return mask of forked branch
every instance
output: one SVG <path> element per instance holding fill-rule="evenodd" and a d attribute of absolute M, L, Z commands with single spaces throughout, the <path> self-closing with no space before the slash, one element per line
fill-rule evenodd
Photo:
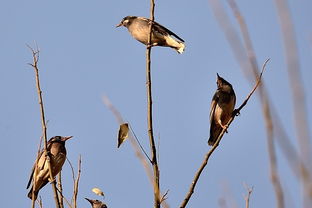
<path fill-rule="evenodd" d="M 38 66 L 39 56 L 39 50 L 38 48 L 34 49 L 29 46 L 28 46 L 32 52 L 33 59 L 33 63 L 28 65 L 31 65 L 33 68 L 35 72 L 36 83 L 38 98 L 39 103 L 40 107 L 41 119 L 42 128 L 44 144 L 44 152 L 49 169 L 50 180 L 52 183 L 52 188 L 54 193 L 54 197 L 56 205 L 57 208 L 60 208 L 60 204 L 58 196 L 56 187 L 56 183 L 53 177 L 52 172 L 50 161 L 50 157 L 47 150 L 47 129 L 45 120 L 44 107 L 43 101 L 41 88 L 40 87 L 39 70 Z M 34 188 L 33 191 L 32 196 L 33 202 L 34 200 Z M 33 177 L 34 182 L 35 184 L 35 177 Z M 33 204 L 34 206 L 34 201 Z"/>

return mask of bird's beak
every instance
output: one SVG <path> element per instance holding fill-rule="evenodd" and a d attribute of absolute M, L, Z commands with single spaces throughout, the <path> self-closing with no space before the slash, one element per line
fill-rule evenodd
<path fill-rule="evenodd" d="M 220 77 L 218 73 L 217 72 L 217 77 L 219 80 Z"/>
<path fill-rule="evenodd" d="M 66 141 L 72 138 L 74 136 L 69 136 L 67 137 L 63 137 L 62 140 L 65 141 Z"/>
<path fill-rule="evenodd" d="M 85 199 L 91 203 L 92 205 L 93 203 L 93 201 L 91 199 L 85 198 Z"/>
<path fill-rule="evenodd" d="M 122 25 L 121 21 L 120 23 L 116 25 L 116 28 L 122 26 Z"/>

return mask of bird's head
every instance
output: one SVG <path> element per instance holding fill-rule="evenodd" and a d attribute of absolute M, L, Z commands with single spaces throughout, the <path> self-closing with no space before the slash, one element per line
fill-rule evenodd
<path fill-rule="evenodd" d="M 217 86 L 218 90 L 223 91 L 221 92 L 226 92 L 231 93 L 229 92 L 233 91 L 232 85 L 220 76 L 219 75 L 217 72 Z"/>
<path fill-rule="evenodd" d="M 64 143 L 68 140 L 72 138 L 74 136 L 69 136 L 65 137 L 61 136 L 55 136 L 51 138 L 50 139 L 48 142 L 49 143 L 54 143 L 56 142 L 60 143 Z"/>
<path fill-rule="evenodd" d="M 88 201 L 89 201 L 92 206 L 92 208 L 107 208 L 106 204 L 105 204 L 102 202 L 98 200 L 94 200 L 86 198 L 84 198 Z"/>
<path fill-rule="evenodd" d="M 131 24 L 133 20 L 137 18 L 136 16 L 127 16 L 123 18 L 120 23 L 115 26 L 118 27 L 122 26 L 127 27 Z"/>

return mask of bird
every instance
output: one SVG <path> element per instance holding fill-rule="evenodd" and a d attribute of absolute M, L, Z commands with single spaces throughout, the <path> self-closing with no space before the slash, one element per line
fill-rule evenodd
<path fill-rule="evenodd" d="M 39 160 L 38 158 L 37 169 L 36 166 L 36 161 L 32 169 L 32 173 L 31 173 L 29 181 L 27 185 L 27 189 L 32 185 L 28 195 L 29 198 L 32 199 L 32 193 L 34 189 L 34 199 L 36 200 L 39 192 L 41 188 L 42 188 L 50 181 L 50 177 L 48 164 L 46 161 L 46 156 L 43 149 L 41 151 L 38 156 Z M 65 142 L 69 139 L 73 137 L 71 136 L 64 137 L 60 136 L 53 136 L 47 143 L 47 150 L 50 157 L 50 162 L 53 178 L 60 172 L 64 163 L 66 159 L 66 153 Z M 33 183 L 35 180 L 35 186 Z"/>
<path fill-rule="evenodd" d="M 88 200 L 91 204 L 92 208 L 107 208 L 107 205 L 102 202 L 98 200 L 94 200 L 86 198 L 84 199 Z"/>
<path fill-rule="evenodd" d="M 152 29 L 151 46 L 157 46 L 170 47 L 174 49 L 179 53 L 182 54 L 185 48 L 184 40 L 171 31 L 165 27 L 154 21 L 153 22 L 149 19 L 144 17 L 132 16 L 127 16 L 122 19 L 120 23 L 115 26 L 118 27 L 122 26 L 126 27 L 132 36 L 134 38 L 140 42 L 146 45 L 148 44 L 149 26 L 152 22 Z"/>
<path fill-rule="evenodd" d="M 217 74 L 217 89 L 212 99 L 210 110 L 210 136 L 207 144 L 213 146 L 218 138 L 223 129 L 227 130 L 227 124 L 233 113 L 236 101 L 236 96 L 232 86 L 229 82 L 224 79 Z"/>

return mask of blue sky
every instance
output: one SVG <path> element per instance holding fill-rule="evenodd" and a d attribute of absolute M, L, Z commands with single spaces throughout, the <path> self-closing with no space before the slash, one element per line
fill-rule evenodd
<path fill-rule="evenodd" d="M 2 2 L 0 9 L 0 57 L 1 61 L 0 78 L 1 105 L 0 114 L 1 149 L 0 154 L 2 169 L 1 174 L 1 207 L 31 207 L 26 188 L 31 168 L 34 162 L 41 131 L 40 116 L 33 69 L 27 64 L 33 60 L 26 44 L 34 45 L 34 41 L 38 44 L 41 52 L 39 65 L 49 138 L 56 135 L 74 135 L 73 139 L 67 142 L 68 157 L 76 168 L 79 155 L 82 155 L 82 170 L 78 202 L 79 207 L 89 207 L 84 197 L 102 199 L 91 192 L 92 187 L 100 187 L 106 195 L 105 202 L 110 207 L 151 207 L 153 203 L 153 192 L 142 166 L 135 156 L 128 140 L 117 150 L 117 138 L 118 124 L 112 114 L 102 102 L 103 95 L 107 95 L 126 121 L 130 122 L 145 149 L 149 149 L 146 114 L 145 61 L 145 46 L 130 37 L 126 29 L 114 27 L 126 15 L 149 16 L 149 1 L 98 1 L 11 1 Z M 215 81 L 217 72 L 233 85 L 237 98 L 237 104 L 241 104 L 251 89 L 240 69 L 225 37 L 216 20 L 208 1 L 173 0 L 169 1 L 156 1 L 155 14 L 156 21 L 167 27 L 186 41 L 186 52 L 180 55 L 170 48 L 152 48 L 152 68 L 154 111 L 154 136 L 160 139 L 160 158 L 161 188 L 163 192 L 169 189 L 168 204 L 176 208 L 184 198 L 195 173 L 208 149 L 207 142 L 209 131 L 209 109 L 212 96 L 216 89 Z M 275 207 L 274 193 L 270 182 L 266 137 L 261 108 L 258 97 L 254 96 L 233 123 L 209 162 L 189 203 L 189 207 L 218 207 L 220 199 L 226 198 L 228 205 L 244 206 L 243 196 L 246 192 L 243 183 L 254 187 L 250 203 L 252 208 Z M 237 3 L 246 21 L 260 66 L 267 58 L 271 58 L 263 78 L 273 102 L 294 144 L 296 143 L 291 96 L 286 67 L 282 37 L 274 1 L 253 1 L 241 0 Z M 307 116 L 311 127 L 311 109 L 312 99 L 309 86 L 312 75 L 312 47 L 311 2 L 307 0 L 289 1 L 300 56 L 301 74 L 306 93 Z M 300 188 L 281 152 L 277 149 L 279 169 L 288 207 L 301 207 Z M 72 189 L 71 170 L 67 161 L 63 168 L 63 183 L 65 196 L 71 198 Z M 40 191 L 45 207 L 53 207 L 52 189 L 49 185 Z M 237 31 L 238 26 L 226 2 L 222 1 Z"/>

